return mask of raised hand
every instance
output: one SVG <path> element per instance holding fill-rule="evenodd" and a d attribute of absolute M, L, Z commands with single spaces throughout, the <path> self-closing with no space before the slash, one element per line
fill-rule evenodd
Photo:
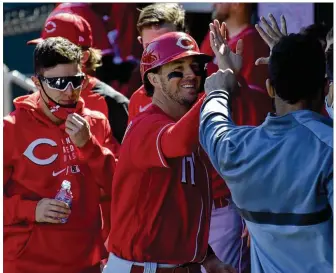
<path fill-rule="evenodd" d="M 283 36 L 287 36 L 287 28 L 286 21 L 284 15 L 281 15 L 280 19 L 281 25 L 281 31 L 273 15 L 269 13 L 269 17 L 271 24 L 271 26 L 262 15 L 260 19 L 264 29 L 262 28 L 257 24 L 255 26 L 256 29 L 264 41 L 266 42 L 270 49 L 270 55 L 273 48 L 279 41 Z M 269 57 L 262 57 L 257 59 L 255 63 L 256 65 L 267 64 L 269 63 Z"/>
<path fill-rule="evenodd" d="M 206 79 L 204 86 L 205 93 L 208 94 L 212 91 L 217 90 L 225 90 L 229 92 L 233 92 L 238 86 L 238 83 L 236 77 L 234 73 L 231 69 L 227 69 L 224 71 L 220 69 L 215 73 L 214 73 L 208 77 Z"/>
<path fill-rule="evenodd" d="M 224 22 L 220 25 L 219 20 L 214 20 L 214 22 L 209 24 L 210 32 L 210 44 L 218 62 L 218 67 L 223 70 L 230 69 L 235 73 L 239 73 L 242 67 L 243 58 L 242 60 L 243 43 L 242 40 L 238 40 L 236 48 L 236 53 L 232 52 L 228 45 L 226 35 L 226 25 Z"/>
<path fill-rule="evenodd" d="M 65 128 L 66 133 L 70 136 L 70 138 L 75 145 L 80 148 L 84 146 L 90 138 L 91 137 L 90 128 L 90 127 L 87 121 L 82 117 L 76 113 L 72 114 L 70 114 L 67 118 L 67 119 L 65 123 L 66 130 Z"/>

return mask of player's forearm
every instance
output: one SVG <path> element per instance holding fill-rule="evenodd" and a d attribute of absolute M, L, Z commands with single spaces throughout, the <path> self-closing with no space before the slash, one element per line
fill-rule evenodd
<path fill-rule="evenodd" d="M 201 106 L 204 99 L 204 95 L 177 123 L 170 127 L 162 134 L 161 141 L 161 148 L 163 153 L 166 158 L 172 158 L 189 155 L 196 149 L 199 144 L 199 139 L 198 135 L 199 127 L 199 115 Z"/>
<path fill-rule="evenodd" d="M 230 115 L 229 102 L 229 92 L 222 90 L 216 91 L 216 90 L 209 93 L 209 94 L 205 99 L 201 109 L 200 118 L 200 142 L 202 146 L 210 158 L 212 163 L 217 170 L 218 162 L 217 157 L 218 149 L 218 145 L 223 144 L 223 142 L 219 139 L 224 139 L 227 134 L 231 130 L 236 127 L 233 122 Z"/>

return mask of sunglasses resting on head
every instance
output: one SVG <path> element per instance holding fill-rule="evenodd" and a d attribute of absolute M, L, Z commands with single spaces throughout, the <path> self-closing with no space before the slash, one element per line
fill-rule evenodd
<path fill-rule="evenodd" d="M 55 90 L 63 92 L 67 90 L 68 87 L 71 83 L 71 85 L 74 90 L 82 87 L 83 82 L 85 78 L 85 74 L 81 73 L 78 74 L 74 76 L 56 77 L 45 77 L 41 75 L 38 75 L 38 77 L 41 81 L 45 82 L 50 89 L 55 89 Z"/>

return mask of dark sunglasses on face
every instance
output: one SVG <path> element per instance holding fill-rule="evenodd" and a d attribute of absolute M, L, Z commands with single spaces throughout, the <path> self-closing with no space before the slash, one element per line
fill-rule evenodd
<path fill-rule="evenodd" d="M 38 76 L 40 80 L 45 82 L 49 88 L 64 92 L 68 87 L 70 83 L 72 87 L 74 89 L 76 89 L 82 87 L 83 82 L 85 78 L 85 74 L 81 73 L 74 76 L 56 77 L 45 77 L 41 75 Z"/>

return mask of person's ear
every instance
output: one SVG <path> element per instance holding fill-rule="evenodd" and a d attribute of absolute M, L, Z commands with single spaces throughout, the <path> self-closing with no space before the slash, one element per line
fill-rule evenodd
<path fill-rule="evenodd" d="M 154 87 L 155 88 L 157 88 L 161 86 L 161 81 L 160 83 L 159 75 L 154 73 L 151 73 L 151 72 L 147 74 L 147 77 L 149 81 Z"/>
<path fill-rule="evenodd" d="M 270 79 L 267 79 L 266 82 L 266 87 L 268 94 L 271 98 L 275 98 L 275 90 L 273 86 L 272 87 Z"/>
<path fill-rule="evenodd" d="M 32 75 L 34 76 L 31 76 L 31 79 L 38 90 L 40 90 L 42 88 L 41 85 L 40 81 L 39 80 L 36 76 Z"/>
<path fill-rule="evenodd" d="M 137 39 L 140 44 L 143 44 L 142 37 L 140 36 L 138 36 Z"/>
<path fill-rule="evenodd" d="M 91 54 L 89 50 L 86 50 L 82 52 L 81 64 L 83 65 L 89 60 L 90 56 L 90 54 Z"/>

